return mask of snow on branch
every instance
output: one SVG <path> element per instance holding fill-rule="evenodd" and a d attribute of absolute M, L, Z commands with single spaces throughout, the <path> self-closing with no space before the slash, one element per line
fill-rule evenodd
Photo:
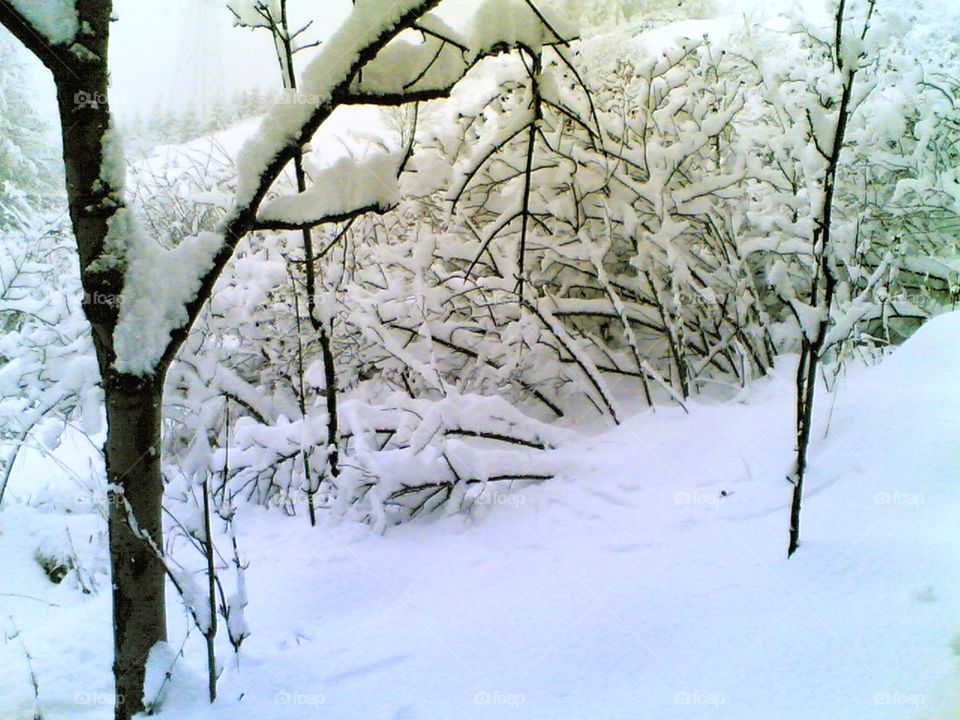
<path fill-rule="evenodd" d="M 54 45 L 63 45 L 71 43 L 77 34 L 79 27 L 79 22 L 74 0 L 44 0 L 40 3 L 35 0 L 4 0 L 4 4 L 12 5 L 13 9 L 38 33 L 48 42 Z"/>
<path fill-rule="evenodd" d="M 486 54 L 522 45 L 539 47 L 559 40 L 556 30 L 543 24 L 542 16 L 523 0 L 487 0 L 478 14 L 479 23 L 492 25 L 465 43 L 428 14 L 441 0 L 397 0 L 388 4 L 375 0 L 356 0 L 352 12 L 306 68 L 299 87 L 272 108 L 237 160 L 237 187 L 233 205 L 218 233 L 205 235 L 178 252 L 166 253 L 138 241 L 127 258 L 133 282 L 126 281 L 117 328 L 117 370 L 144 375 L 171 363 L 241 238 L 255 228 L 296 229 L 331 221 L 349 219 L 367 211 L 387 209 L 398 202 L 397 172 L 389 155 L 349 167 L 349 160 L 324 174 L 310 190 L 297 196 L 270 201 L 258 218 L 260 206 L 278 176 L 339 105 L 354 103 L 367 92 L 395 90 L 416 100 L 421 89 L 434 96 L 448 92 L 474 62 Z M 424 39 L 419 46 L 397 37 L 419 26 Z M 507 13 L 508 22 L 498 22 L 496 11 Z"/>
<path fill-rule="evenodd" d="M 357 74 L 397 35 L 438 4 L 440 0 L 399 0 L 386 5 L 375 0 L 356 0 L 353 11 L 304 72 L 301 91 L 274 106 L 252 140 L 248 142 L 237 161 L 237 187 L 232 210 L 217 233 L 207 233 L 172 252 L 165 252 L 145 238 L 135 243 L 127 257 L 129 264 L 115 337 L 117 348 L 116 370 L 143 376 L 171 363 L 241 238 L 256 227 L 256 212 L 271 186 L 292 158 L 339 105 Z"/>
<path fill-rule="evenodd" d="M 428 13 L 440 0 L 402 0 L 386 6 L 373 0 L 358 0 L 351 14 L 304 71 L 299 91 L 274 107 L 265 118 L 256 137 L 246 145 L 237 164 L 239 176 L 234 216 L 239 218 L 248 208 L 255 207 L 294 152 L 308 140 L 338 105 L 368 102 L 391 104 L 440 97 L 448 93 L 474 63 L 486 55 L 521 46 L 537 49 L 545 44 L 567 41 L 540 20 L 542 16 L 522 0 L 487 0 L 477 11 L 474 35 L 465 43 Z M 401 33 L 418 25 L 429 30 L 420 45 L 398 38 Z"/>
<path fill-rule="evenodd" d="M 121 297 L 119 322 L 114 335 L 116 358 L 114 366 L 118 371 L 136 374 L 148 374 L 155 369 L 169 345 L 172 332 L 190 322 L 183 299 L 197 296 L 203 281 L 203 272 L 223 246 L 223 237 L 217 233 L 205 232 L 185 238 L 173 250 L 165 250 L 140 226 L 129 209 L 121 209 L 110 221 L 111 232 L 130 242 L 124 290 Z"/>
<path fill-rule="evenodd" d="M 448 506 L 452 511 L 478 500 L 490 483 L 532 483 L 549 479 L 560 471 L 557 460 L 549 452 L 571 439 L 569 432 L 526 416 L 502 398 L 452 393 L 442 399 L 410 398 L 397 392 L 376 405 L 355 399 L 342 404 L 343 474 L 333 483 L 322 483 L 319 496 L 324 507 L 357 516 L 380 528 Z M 236 492 L 244 492 L 264 503 L 292 508 L 304 482 L 302 456 L 308 453 L 311 469 L 323 468 L 328 450 L 323 443 L 325 420 L 321 415 L 314 415 L 268 428 L 245 417 L 237 426 L 237 447 L 231 449 L 231 458 L 236 470 L 230 481 Z"/>
<path fill-rule="evenodd" d="M 365 102 L 381 104 L 393 98 L 403 102 L 444 94 L 466 73 L 473 58 L 465 40 L 435 17 L 427 15 L 416 26 L 423 36 L 422 41 L 414 42 L 399 38 L 386 47 L 371 63 L 364 67 L 362 75 L 351 89 L 349 103 Z"/>
<path fill-rule="evenodd" d="M 349 89 L 362 69 L 369 63 L 400 33 L 411 26 L 425 13 L 439 4 L 439 0 L 399 0 L 386 4 L 372 0 L 357 0 L 351 13 L 303 72 L 300 90 L 292 97 L 274 106 L 264 119 L 256 135 L 244 148 L 237 164 L 238 182 L 234 213 L 237 218 L 258 205 L 275 178 L 300 146 L 307 141 L 349 93 Z"/>
<path fill-rule="evenodd" d="M 4 27 L 55 74 L 71 68 L 75 57 L 65 48 L 74 40 L 79 28 L 78 16 L 73 0 L 49 0 L 45 2 L 38 2 L 34 0 L 0 0 L 0 26 Z"/>
<path fill-rule="evenodd" d="M 254 229 L 295 229 L 346 220 L 353 216 L 372 211 L 384 212 L 396 206 L 401 198 L 398 178 L 402 154 L 377 154 L 361 161 L 343 157 L 330 167 L 314 175 L 312 186 L 303 193 L 276 198 L 264 204 L 254 225 Z"/>

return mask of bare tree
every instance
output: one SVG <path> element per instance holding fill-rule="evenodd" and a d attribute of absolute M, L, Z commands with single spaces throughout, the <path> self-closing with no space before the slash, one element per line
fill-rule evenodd
<path fill-rule="evenodd" d="M 825 165 L 819 180 L 822 201 L 814 218 L 812 245 L 814 265 L 807 303 L 814 318 L 812 323 L 801 321 L 801 353 L 796 378 L 797 398 L 796 421 L 797 452 L 794 470 L 791 479 L 793 486 L 790 516 L 788 558 L 799 547 L 801 506 L 811 429 L 817 373 L 830 323 L 830 312 L 833 305 L 837 279 L 832 263 L 831 237 L 837 177 L 845 141 L 845 133 L 852 113 L 857 109 L 852 95 L 861 57 L 849 57 L 850 39 L 843 36 L 847 0 L 839 0 L 834 19 L 834 39 L 830 50 L 832 69 L 841 79 L 839 98 L 821 99 L 822 107 L 808 110 L 809 137 Z M 859 37 L 861 43 L 868 31 L 876 0 L 867 0 L 866 14 Z M 812 113 L 822 113 L 831 125 L 826 128 L 822 127 L 823 121 L 818 122 Z M 830 115 L 835 104 L 836 112 Z"/>

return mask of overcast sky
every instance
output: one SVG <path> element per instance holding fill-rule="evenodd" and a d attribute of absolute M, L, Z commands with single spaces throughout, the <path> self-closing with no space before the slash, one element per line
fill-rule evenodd
<path fill-rule="evenodd" d="M 113 110 L 123 121 L 138 112 L 146 116 L 159 107 L 170 106 L 180 109 L 191 104 L 199 109 L 209 107 L 237 90 L 254 87 L 266 90 L 279 86 L 279 73 L 268 33 L 233 27 L 233 17 L 226 9 L 226 0 L 114 0 L 114 14 L 117 19 L 111 30 L 111 102 Z M 351 0 L 288 0 L 292 26 L 296 28 L 312 18 L 314 22 L 309 35 L 310 40 L 323 40 L 337 28 L 350 9 Z M 34 98 L 38 109 L 55 128 L 57 121 L 53 83 L 40 63 L 23 51 L 35 89 Z M 448 22 L 456 27 L 467 26 L 480 0 L 443 0 L 438 12 Z M 821 4 L 827 0 L 715 0 L 716 4 L 736 7 L 790 5 L 799 2 Z M 303 69 L 308 57 L 299 56 L 298 68 Z M 933 4 L 942 0 L 918 0 Z"/>
<path fill-rule="evenodd" d="M 179 109 L 191 103 L 200 108 L 216 104 L 218 97 L 228 97 L 236 90 L 255 86 L 265 90 L 279 85 L 279 73 L 268 32 L 234 28 L 232 15 L 225 8 L 225 0 L 114 0 L 114 14 L 117 20 L 111 27 L 111 102 L 113 110 L 122 118 L 128 118 L 138 111 L 147 116 L 158 106 L 169 105 Z M 333 32 L 349 11 L 351 0 L 289 0 L 292 24 L 295 28 L 312 18 L 311 39 L 323 39 Z M 38 108 L 51 123 L 57 122 L 53 85 L 46 71 L 23 51 L 29 62 L 31 79 L 36 89 L 34 96 Z M 452 25 L 463 25 L 469 18 L 477 0 L 445 0 L 441 13 Z M 299 67 L 304 67 L 306 58 L 301 56 Z"/>

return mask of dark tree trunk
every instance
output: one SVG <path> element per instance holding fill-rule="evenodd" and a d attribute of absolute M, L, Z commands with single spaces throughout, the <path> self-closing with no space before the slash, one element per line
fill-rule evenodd
<path fill-rule="evenodd" d="M 837 281 L 831 266 L 831 242 L 833 207 L 837 177 L 847 125 L 854 108 L 851 108 L 852 92 L 856 73 L 854 69 L 843 75 L 843 83 L 837 117 L 837 124 L 832 146 L 827 154 L 817 146 L 827 163 L 823 181 L 824 200 L 820 216 L 815 219 L 813 246 L 816 264 L 810 292 L 809 305 L 823 311 L 824 317 L 820 320 L 815 339 L 803 336 L 800 363 L 797 373 L 797 448 L 790 516 L 788 558 L 794 554 L 800 545 L 800 523 L 803 487 L 807 466 L 815 396 L 817 370 L 822 359 Z M 834 49 L 837 72 L 845 73 L 841 43 L 845 0 L 840 0 L 834 22 L 836 36 Z M 864 39 L 873 10 L 873 1 L 860 38 Z"/>
<path fill-rule="evenodd" d="M 109 531 L 113 594 L 114 670 L 116 695 L 115 716 L 117 720 L 126 720 L 144 708 L 143 689 L 147 656 L 155 643 L 166 640 L 166 624 L 164 599 L 165 569 L 157 550 L 162 548 L 162 485 L 160 447 L 162 382 L 121 376 L 105 386 L 108 427 L 106 450 L 107 475 L 109 482 Z"/>
<path fill-rule="evenodd" d="M 116 706 L 116 720 L 127 720 L 143 706 L 144 665 L 152 645 L 165 639 L 164 568 L 157 551 L 163 548 L 161 517 L 163 489 L 160 467 L 161 398 L 165 374 L 241 238 L 257 226 L 257 210 L 275 179 L 301 151 L 301 143 L 312 136 L 340 104 L 357 99 L 349 91 L 364 64 L 374 58 L 394 37 L 439 4 L 439 0 L 421 0 L 401 15 L 397 22 L 365 39 L 329 100 L 313 110 L 301 126 L 297 141 L 285 144 L 270 160 L 254 192 L 228 220 L 223 230 L 224 242 L 191 300 L 185 298 L 186 321 L 172 330 L 164 354 L 151 374 L 141 378 L 116 372 L 114 339 L 125 272 L 124 242 L 107 247 L 109 222 L 124 205 L 122 179 L 117 177 L 119 157 L 103 163 L 112 116 L 108 104 L 108 53 L 112 0 L 73 0 L 80 27 L 71 45 L 55 44 L 34 28 L 12 0 L 0 0 L 0 22 L 51 71 L 57 90 L 70 217 L 77 245 L 84 294 L 83 309 L 90 323 L 103 385 L 108 421 L 106 454 L 110 506 L 109 521 L 114 611 Z M 382 102 L 396 104 L 447 96 L 450 87 L 433 92 L 403 94 Z M 330 216 L 304 225 L 309 228 L 335 219 Z M 346 217 L 357 217 L 369 208 L 358 208 Z"/>
<path fill-rule="evenodd" d="M 161 516 L 163 489 L 160 468 L 161 395 L 166 363 L 143 379 L 115 372 L 114 336 L 124 280 L 123 257 L 112 256 L 117 251 L 106 246 L 109 221 L 124 204 L 122 179 L 115 177 L 117 157 L 105 163 L 105 140 L 112 124 L 108 95 L 108 51 L 112 0 L 75 0 L 80 29 L 74 41 L 85 53 L 47 42 L 7 0 L 0 0 L 0 22 L 43 62 L 52 73 L 56 86 L 61 128 L 67 196 L 84 291 L 83 309 L 90 324 L 103 387 L 108 421 L 105 453 L 108 483 L 109 529 L 113 600 L 115 719 L 126 720 L 144 707 L 143 687 L 146 659 L 155 642 L 165 640 L 165 569 L 157 550 L 163 547 Z"/>
<path fill-rule="evenodd" d="M 800 525 L 804 478 L 805 478 L 812 420 L 817 363 L 816 351 L 806 338 L 804 337 L 797 374 L 796 383 L 798 399 L 796 423 L 797 431 L 797 451 L 795 471 L 793 475 L 793 490 L 791 504 L 789 534 L 788 558 L 799 548 L 800 532 Z"/>
<path fill-rule="evenodd" d="M 104 139 L 112 125 L 108 94 L 109 71 L 107 63 L 112 0 L 76 0 L 81 29 L 76 38 L 91 54 L 81 57 L 60 46 L 45 46 L 34 34 L 20 38 L 43 59 L 55 78 L 61 126 L 66 184 L 71 222 L 75 234 L 84 293 L 83 308 L 90 323 L 104 392 L 107 416 L 106 466 L 108 483 L 109 523 L 113 611 L 115 702 L 115 720 L 126 720 L 144 708 L 143 688 L 147 656 L 155 643 L 166 639 L 165 566 L 155 550 L 163 548 L 161 515 L 163 487 L 160 471 L 160 442 L 163 370 L 144 378 L 118 374 L 113 368 L 115 360 L 114 339 L 124 278 L 121 258 L 103 263 L 109 221 L 124 204 L 123 189 L 104 161 Z"/>

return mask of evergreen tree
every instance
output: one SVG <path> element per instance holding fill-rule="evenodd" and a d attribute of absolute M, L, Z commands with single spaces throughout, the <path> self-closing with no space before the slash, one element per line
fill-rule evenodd
<path fill-rule="evenodd" d="M 23 66 L 11 41 L 6 37 L 0 37 L 0 66 L 4 69 L 0 76 L 0 233 L 25 229 L 30 216 L 52 203 L 62 182 L 58 174 L 55 152 L 46 136 L 46 129 L 30 102 Z"/>

